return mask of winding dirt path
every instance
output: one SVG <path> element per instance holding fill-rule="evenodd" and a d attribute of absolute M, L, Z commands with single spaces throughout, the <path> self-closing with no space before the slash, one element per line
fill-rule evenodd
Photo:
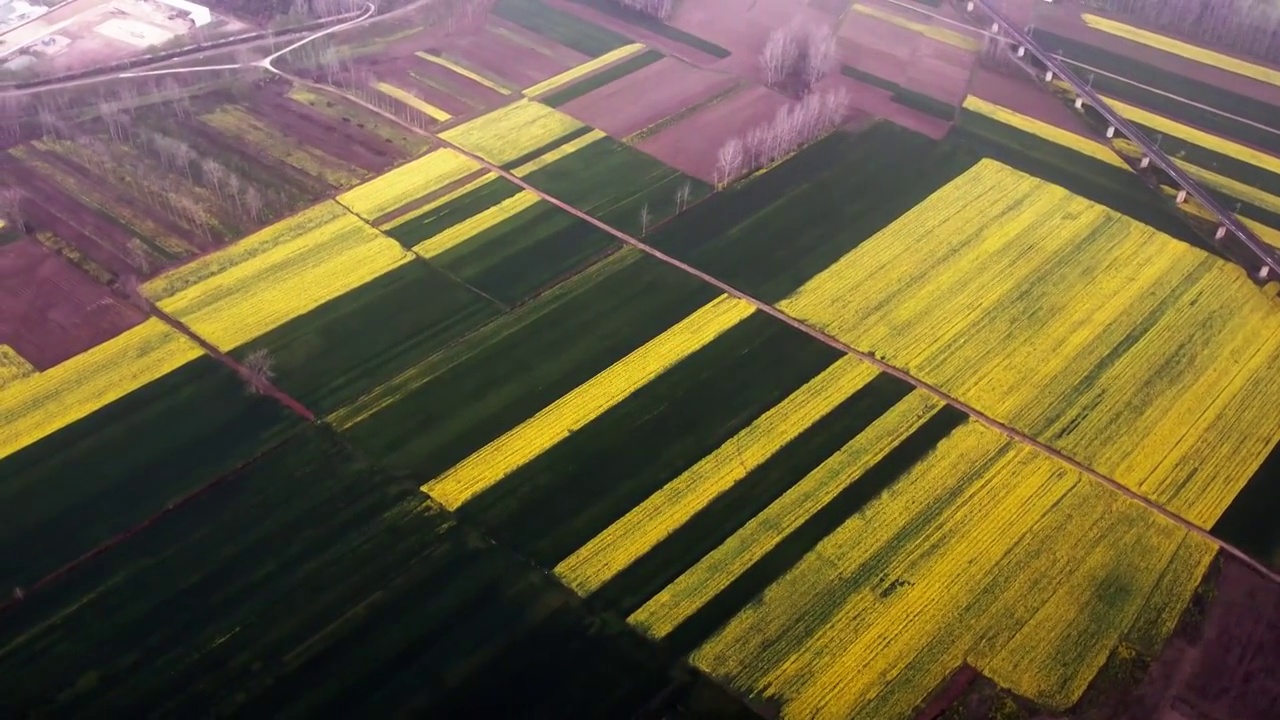
<path fill-rule="evenodd" d="M 1018 442 L 1036 449 L 1064 463 L 1181 527 L 1212 542 L 1224 552 L 1236 558 L 1271 581 L 1280 584 L 1280 574 L 1257 561 L 1235 546 L 1216 537 L 1204 529 L 1068 455 L 986 414 L 956 397 L 792 317 L 772 306 L 589 215 L 531 185 L 522 179 L 455 144 L 405 122 L 395 116 L 328 86 L 313 83 L 271 68 L 290 81 L 323 91 L 336 93 L 417 133 L 431 137 L 442 146 L 453 149 L 544 200 L 612 235 L 620 241 L 688 274 L 692 275 L 728 294 L 750 303 L 760 310 L 834 349 L 853 355 L 962 411 L 972 418 Z"/>

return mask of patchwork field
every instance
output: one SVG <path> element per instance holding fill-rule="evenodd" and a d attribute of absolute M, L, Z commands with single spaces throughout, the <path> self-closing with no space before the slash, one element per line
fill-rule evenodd
<path fill-rule="evenodd" d="M 1148 189 L 1064 105 L 1020 79 L 977 71 L 973 37 L 891 2 L 808 3 L 797 17 L 835 29 L 840 59 L 817 88 L 852 92 L 840 129 L 734 182 L 712 186 L 719 148 L 798 101 L 759 84 L 758 46 L 797 12 L 784 0 L 679 6 L 665 22 L 594 0 L 497 0 L 490 16 L 364 28 L 287 60 L 306 82 L 225 83 L 21 128 L 0 159 L 5 217 L 0 230 L 0 500 L 0 580 L 14 590 L 0 615 L 0 715 L 89 716 L 106 706 L 133 715 L 272 715 L 914 719 L 937 690 L 970 676 L 1042 714 L 1068 714 L 1101 685 L 1190 688 L 1142 696 L 1165 710 L 1177 692 L 1232 720 L 1269 720 L 1269 613 L 1280 556 L 1279 302 L 1205 247 L 1166 196 Z M 1265 144 L 1107 84 L 1102 90 L 1266 237 L 1280 237 L 1280 163 Z M 1192 687 L 1166 678 L 1208 657 L 1225 679 Z"/>

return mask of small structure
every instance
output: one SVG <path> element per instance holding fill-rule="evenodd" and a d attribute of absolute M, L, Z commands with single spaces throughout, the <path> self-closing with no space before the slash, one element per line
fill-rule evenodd
<path fill-rule="evenodd" d="M 210 23 L 212 19 L 211 11 L 207 7 L 185 0 L 157 0 L 161 4 L 176 9 L 187 16 L 192 22 L 194 27 L 198 28 Z"/>

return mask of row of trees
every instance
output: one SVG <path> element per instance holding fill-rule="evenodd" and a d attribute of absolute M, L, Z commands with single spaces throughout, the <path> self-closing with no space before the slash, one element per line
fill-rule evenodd
<path fill-rule="evenodd" d="M 663 21 L 668 20 L 675 11 L 675 0 L 614 0 L 618 5 L 643 15 Z"/>
<path fill-rule="evenodd" d="M 835 35 L 832 28 L 820 26 L 808 26 L 794 22 L 771 32 L 761 53 L 760 60 L 766 84 L 773 88 L 802 93 L 822 79 L 832 66 L 835 56 Z"/>
<path fill-rule="evenodd" d="M 753 128 L 742 136 L 729 139 L 718 151 L 715 178 L 716 187 L 722 187 L 748 173 L 778 161 L 806 145 L 826 135 L 843 123 L 849 102 L 848 92 L 841 88 L 809 94 L 799 101 L 780 108 L 773 120 Z"/>
<path fill-rule="evenodd" d="M 1090 0 L 1090 4 L 1103 10 L 1135 19 L 1144 25 L 1195 40 L 1274 62 L 1280 62 L 1280 3 L 1275 0 Z"/>

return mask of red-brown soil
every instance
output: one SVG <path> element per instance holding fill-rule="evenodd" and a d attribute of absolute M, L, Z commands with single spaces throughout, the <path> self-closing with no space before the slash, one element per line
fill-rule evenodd
<path fill-rule="evenodd" d="M 837 38 L 838 57 L 846 64 L 909 89 L 957 105 L 965 96 L 970 72 L 976 63 L 976 53 L 927 36 L 884 20 L 851 11 L 841 26 Z M 963 34 L 964 30 L 921 13 L 915 13 L 889 3 L 869 1 L 864 3 L 913 22 L 925 24 Z"/>
<path fill-rule="evenodd" d="M 0 342 L 11 346 L 37 369 L 44 370 L 115 336 L 144 320 L 140 312 L 116 299 L 108 290 L 29 237 L 0 246 Z"/>
<path fill-rule="evenodd" d="M 394 145 L 375 135 L 351 124 L 338 121 L 330 116 L 287 97 L 288 83 L 268 83 L 258 89 L 248 108 L 280 131 L 351 165 L 372 172 L 380 172 L 398 163 L 400 159 Z"/>
<path fill-rule="evenodd" d="M 762 86 L 753 86 L 702 110 L 638 144 L 638 148 L 680 171 L 708 182 L 713 181 L 718 149 L 730 138 L 743 135 L 752 128 L 771 120 L 779 108 L 789 101 L 784 97 Z"/>
<path fill-rule="evenodd" d="M 1080 17 L 1083 8 L 1074 3 L 1049 4 L 1037 3 L 1034 18 L 1036 27 L 1153 65 L 1174 73 L 1240 94 L 1280 106 L 1280 87 L 1199 62 L 1091 28 Z M 1110 16 L 1118 21 L 1137 26 L 1133 20 L 1117 16 Z M 1258 64 L 1257 59 L 1240 58 Z M 1088 11 L 1098 15 L 1107 15 L 1090 9 Z M 1230 112 L 1232 108 L 1224 107 L 1219 109 Z M 1218 53 L 1232 54 L 1215 48 Z M 1152 31 L 1163 34 L 1161 30 Z"/>
<path fill-rule="evenodd" d="M 495 107 L 509 100 L 509 96 L 442 66 L 413 55 L 412 62 L 406 64 L 406 68 L 419 84 L 433 85 L 460 99 L 472 109 L 481 109 Z"/>
<path fill-rule="evenodd" d="M 639 26 L 571 0 L 542 0 L 549 6 L 579 17 L 592 23 L 612 30 L 662 52 L 667 55 L 704 67 L 723 62 L 714 56 L 680 42 L 653 33 Z M 724 65 L 716 65 L 723 69 Z"/>
<path fill-rule="evenodd" d="M 722 91 L 737 82 L 734 77 L 722 73 L 700 69 L 674 58 L 665 58 L 561 106 L 560 110 L 617 138 L 621 138 L 636 132 Z"/>
<path fill-rule="evenodd" d="M 1019 77 L 1007 75 L 987 68 L 980 67 L 975 70 L 970 88 L 970 94 L 1081 135 L 1094 138 L 1093 131 L 1070 105 L 1037 85 L 1031 76 Z"/>
<path fill-rule="evenodd" d="M 522 90 L 587 61 L 586 56 L 492 16 L 485 28 L 479 32 L 463 37 L 452 38 L 445 48 L 448 54 L 459 59 L 460 63 L 512 90 Z"/>
<path fill-rule="evenodd" d="M 721 46 L 732 52 L 731 56 L 715 64 L 717 68 L 731 71 L 739 75 L 757 80 L 761 79 L 759 56 L 770 32 L 777 28 L 784 27 L 794 19 L 802 23 L 815 26 L 828 26 L 831 22 L 830 16 L 822 11 L 806 6 L 802 0 L 718 0 L 714 2 L 681 2 L 669 24 Z"/>
<path fill-rule="evenodd" d="M 454 116 L 464 116 L 474 111 L 474 106 L 446 90 L 431 85 L 414 77 L 411 72 L 421 75 L 426 74 L 428 63 L 410 54 L 406 57 L 377 57 L 364 66 L 377 81 L 389 83 Z M 370 92 L 378 93 L 378 89 L 370 87 Z"/>

